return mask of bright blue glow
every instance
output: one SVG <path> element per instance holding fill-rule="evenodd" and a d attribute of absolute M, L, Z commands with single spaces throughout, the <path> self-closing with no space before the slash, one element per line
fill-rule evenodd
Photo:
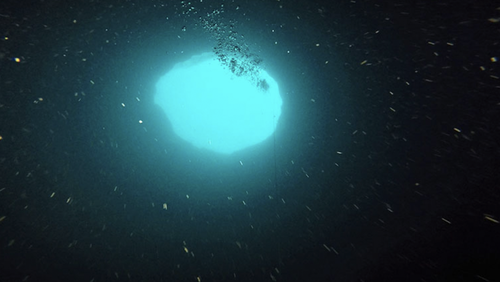
<path fill-rule="evenodd" d="M 183 139 L 200 148 L 205 148 L 220 153 L 229 154 L 255 144 L 261 142 L 273 134 L 280 116 L 282 103 L 277 82 L 265 71 L 260 69 L 256 73 L 250 74 L 236 75 L 221 64 L 213 53 L 204 53 L 193 57 L 186 61 L 175 65 L 172 70 L 158 80 L 156 87 L 155 103 L 159 105 L 165 112 L 172 125 L 174 132 Z"/>

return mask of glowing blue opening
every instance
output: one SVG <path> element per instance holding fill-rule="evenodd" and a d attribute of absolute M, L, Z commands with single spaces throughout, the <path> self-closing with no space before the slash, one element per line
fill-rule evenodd
<path fill-rule="evenodd" d="M 272 135 L 276 127 L 281 111 L 282 102 L 277 82 L 265 71 L 261 69 L 246 72 L 243 68 L 236 66 L 239 70 L 235 72 L 234 68 L 222 66 L 214 53 L 205 53 L 192 57 L 186 61 L 175 65 L 172 70 L 158 80 L 156 87 L 155 103 L 159 105 L 165 112 L 172 125 L 174 132 L 183 139 L 200 148 L 205 148 L 220 153 L 229 154 L 260 142 Z"/>

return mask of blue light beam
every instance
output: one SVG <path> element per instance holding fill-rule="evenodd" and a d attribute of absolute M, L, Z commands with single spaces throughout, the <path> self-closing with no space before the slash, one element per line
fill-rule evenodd
<path fill-rule="evenodd" d="M 236 72 L 234 68 L 228 67 L 221 64 L 214 53 L 204 53 L 192 57 L 187 61 L 176 64 L 167 74 L 160 78 L 156 85 L 155 103 L 163 109 L 172 125 L 174 132 L 180 137 L 196 147 L 208 149 L 223 154 L 230 154 L 261 142 L 273 134 L 280 116 L 282 103 L 277 82 L 265 71 L 261 69 L 246 72 L 243 68 Z"/>

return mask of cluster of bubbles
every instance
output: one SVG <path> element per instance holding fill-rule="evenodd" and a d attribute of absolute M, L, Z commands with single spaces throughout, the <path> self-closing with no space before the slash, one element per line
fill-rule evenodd
<path fill-rule="evenodd" d="M 199 16 L 199 22 L 202 28 L 213 36 L 216 40 L 216 45 L 213 50 L 219 62 L 233 73 L 236 77 L 244 77 L 248 79 L 255 85 L 264 91 L 268 91 L 269 85 L 265 79 L 261 78 L 260 74 L 262 59 L 257 55 L 251 52 L 248 45 L 244 41 L 244 37 L 235 30 L 235 25 L 236 21 L 223 19 L 224 9 L 224 4 L 219 8 L 207 13 L 203 16 Z M 186 13 L 193 13 L 194 9 L 189 2 L 183 1 L 184 8 L 188 9 Z M 236 6 L 235 9 L 238 10 L 240 6 Z"/>

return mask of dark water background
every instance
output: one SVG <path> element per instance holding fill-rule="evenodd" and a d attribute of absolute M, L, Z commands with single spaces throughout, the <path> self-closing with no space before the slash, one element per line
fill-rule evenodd
<path fill-rule="evenodd" d="M 3 1 L 0 5 L 2 36 L 0 43 L 0 257 L 0 281 L 198 281 L 355 281 L 498 281 L 500 226 L 498 120 L 499 94 L 499 46 L 500 12 L 494 2 L 456 1 L 381 4 L 371 1 L 262 1 L 250 1 L 146 1 Z M 243 35 L 239 42 L 263 59 L 263 67 L 278 81 L 284 105 L 276 136 L 257 146 L 228 156 L 197 150 L 174 135 L 161 110 L 153 104 L 155 82 L 176 63 L 215 47 L 218 38 L 198 20 L 215 10 L 223 11 L 216 20 Z"/>

